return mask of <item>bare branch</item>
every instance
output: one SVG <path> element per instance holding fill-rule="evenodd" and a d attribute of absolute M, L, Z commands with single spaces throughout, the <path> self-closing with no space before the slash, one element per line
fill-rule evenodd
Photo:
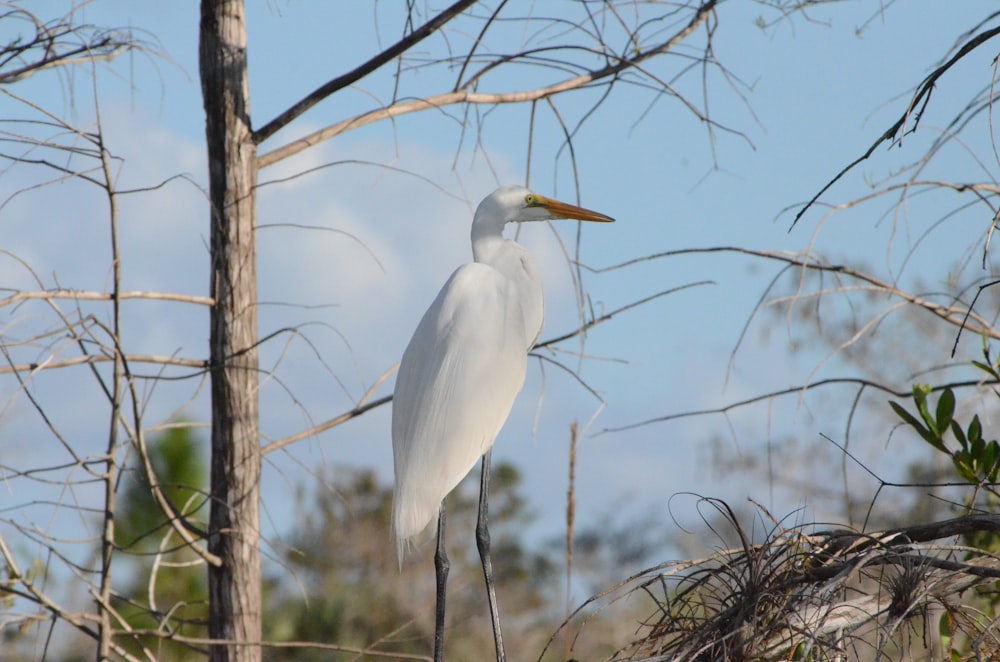
<path fill-rule="evenodd" d="M 707 254 L 728 252 L 759 257 L 787 264 L 809 271 L 834 273 L 845 275 L 870 285 L 879 291 L 893 296 L 927 311 L 956 327 L 968 329 L 974 333 L 991 338 L 1000 339 L 1000 329 L 995 328 L 988 320 L 973 312 L 965 305 L 942 305 L 905 290 L 862 270 L 845 265 L 825 263 L 815 256 L 805 253 L 794 253 L 783 251 L 758 250 L 734 246 L 719 246 L 717 247 L 682 249 L 660 252 L 607 267 L 591 270 L 597 273 L 619 269 L 642 262 L 686 254 Z M 975 321 L 974 327 L 967 324 L 968 317 Z"/>
<path fill-rule="evenodd" d="M 714 281 L 700 281 L 661 291 L 610 311 L 586 321 L 577 328 L 573 330 L 537 343 L 534 349 L 546 348 L 566 340 L 585 334 L 588 330 L 609 320 L 619 314 L 643 305 L 659 298 L 695 287 L 714 284 Z"/>
<path fill-rule="evenodd" d="M 6 544 L 0 536 L 0 552 L 11 573 L 11 578 L 25 590 L 18 595 L 27 598 L 57 618 L 69 624 L 77 630 L 94 640 L 98 639 L 98 633 L 89 625 L 87 615 L 68 611 L 41 589 L 37 586 L 35 582 L 22 572 Z M 138 658 L 133 656 L 116 644 L 112 643 L 112 648 L 114 652 L 130 662 L 141 662 Z M 0 592 L 14 592 L 5 585 L 0 585 Z"/>
<path fill-rule="evenodd" d="M 62 360 L 49 359 L 41 362 L 22 364 L 11 364 L 4 366 L 0 366 L 0 374 L 31 372 L 84 365 L 112 362 L 114 357 L 101 354 L 89 354 Z M 194 368 L 205 371 L 208 367 L 208 361 L 201 359 L 187 359 L 173 356 L 155 355 L 128 355 L 124 358 L 130 362 L 155 364 Z"/>
<path fill-rule="evenodd" d="M 211 306 L 215 303 L 211 297 L 154 291 L 123 291 L 115 294 L 103 292 L 59 289 L 58 290 L 18 291 L 11 295 L 0 299 L 0 308 L 28 300 L 52 300 L 57 299 L 78 300 L 110 301 L 116 297 L 120 300 L 136 299 L 169 301 L 207 306 Z"/>
<path fill-rule="evenodd" d="M 336 92 L 355 83 L 405 52 L 440 29 L 466 9 L 475 4 L 476 0 L 459 0 L 419 28 L 358 67 L 327 82 L 277 116 L 261 128 L 253 132 L 253 140 L 258 145 L 292 122 L 322 100 Z"/>
<path fill-rule="evenodd" d="M 300 432 L 266 444 L 262 449 L 262 455 L 278 450 L 298 441 L 311 437 L 361 415 L 370 410 L 391 402 L 392 395 L 361 404 L 354 408 L 322 423 Z"/>
<path fill-rule="evenodd" d="M 592 84 L 616 78 L 624 72 L 649 59 L 668 52 L 685 39 L 707 20 L 717 4 L 717 0 L 707 0 L 698 7 L 690 21 L 679 31 L 661 43 L 628 57 L 617 57 L 605 67 L 577 75 L 542 87 L 503 93 L 482 93 L 470 88 L 471 82 L 467 81 L 462 89 L 421 98 L 396 102 L 326 127 L 271 151 L 258 156 L 258 166 L 262 169 L 294 155 L 314 145 L 346 132 L 381 120 L 430 109 L 438 109 L 460 103 L 493 105 L 531 102 L 569 91 L 582 89 Z"/>
<path fill-rule="evenodd" d="M 139 43 L 129 31 L 100 29 L 92 25 L 74 24 L 67 18 L 44 22 L 37 15 L 18 5 L 10 2 L 1 2 L 0 7 L 0 20 L 12 25 L 18 22 L 29 25 L 33 34 L 25 39 L 19 35 L 0 47 L 0 85 L 7 85 L 21 81 L 39 72 L 49 69 L 111 60 L 128 51 L 139 47 Z"/>
<path fill-rule="evenodd" d="M 800 394 L 827 386 L 850 384 L 874 389 L 898 398 L 905 398 L 913 394 L 911 388 L 892 388 L 884 384 L 868 379 L 856 377 L 823 378 L 822 379 L 777 390 L 767 392 L 718 407 L 680 412 L 656 417 L 622 426 L 602 429 L 601 434 L 624 431 L 657 423 L 685 418 L 728 413 L 733 410 L 761 402 L 793 394 Z M 937 385 L 931 390 L 938 392 L 951 388 L 967 388 L 983 386 L 984 382 L 980 380 L 966 380 Z M 991 385 L 1000 384 L 1000 382 L 989 381 L 984 384 Z"/>
<path fill-rule="evenodd" d="M 994 27 L 974 35 L 950 58 L 931 72 L 917 88 L 902 115 L 860 156 L 846 166 L 822 187 L 796 214 L 789 229 L 793 228 L 798 221 L 814 204 L 817 200 L 849 171 L 862 162 L 868 159 L 881 144 L 888 142 L 900 145 L 905 134 L 916 131 L 922 116 L 928 105 L 937 80 L 942 76 L 954 65 L 974 50 L 1000 33 L 1000 27 Z M 913 124 L 907 129 L 906 125 L 913 117 Z"/>

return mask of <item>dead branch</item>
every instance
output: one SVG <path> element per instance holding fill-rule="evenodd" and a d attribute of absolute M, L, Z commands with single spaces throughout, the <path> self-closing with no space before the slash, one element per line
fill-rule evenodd
<path fill-rule="evenodd" d="M 816 255 L 803 252 L 797 253 L 781 251 L 758 250 L 735 246 L 718 246 L 714 247 L 681 249 L 660 252 L 607 267 L 591 270 L 598 273 L 619 269 L 639 263 L 673 256 L 690 254 L 734 253 L 762 258 L 787 264 L 805 271 L 835 273 L 866 283 L 876 290 L 928 311 L 940 319 L 954 326 L 994 339 L 1000 339 L 1000 331 L 986 319 L 970 310 L 968 306 L 957 302 L 951 305 L 943 305 L 908 291 L 865 271 L 843 264 L 830 263 Z M 966 318 L 972 319 L 976 325 L 969 325 Z"/>
<path fill-rule="evenodd" d="M 983 31 L 970 37 L 957 51 L 953 56 L 933 70 L 918 86 L 900 117 L 877 139 L 869 147 L 864 153 L 846 166 L 831 179 L 797 212 L 791 224 L 792 229 L 800 218 L 815 204 L 818 199 L 846 174 L 859 164 L 868 159 L 881 144 L 888 142 L 900 145 L 905 134 L 916 131 L 922 116 L 929 104 L 936 82 L 954 65 L 978 47 L 1000 34 L 1000 26 Z M 912 126 L 906 127 L 912 116 Z"/>
<path fill-rule="evenodd" d="M 135 299 L 168 301 L 206 306 L 211 306 L 215 303 L 211 297 L 176 293 L 152 291 L 125 291 L 113 293 L 76 290 L 59 289 L 55 290 L 29 291 L 18 291 L 6 297 L 0 299 L 0 308 L 29 300 L 52 300 L 56 299 L 75 300 L 110 301 L 114 298 L 121 300 Z"/>
<path fill-rule="evenodd" d="M 253 141 L 259 144 L 293 121 L 321 101 L 336 92 L 357 82 L 380 68 L 385 64 L 400 56 L 420 42 L 436 32 L 475 3 L 475 0 L 459 0 L 426 23 L 415 30 L 402 39 L 356 68 L 327 82 L 291 106 L 261 128 L 253 132 Z"/>
<path fill-rule="evenodd" d="M 351 130 L 382 120 L 431 109 L 438 109 L 457 104 L 497 105 L 532 102 L 570 91 L 583 89 L 596 83 L 612 83 L 627 71 L 636 69 L 641 63 L 670 51 L 706 22 L 714 10 L 718 0 L 707 0 L 700 4 L 687 24 L 667 39 L 644 50 L 638 50 L 629 55 L 600 54 L 610 60 L 606 66 L 539 87 L 509 92 L 480 92 L 475 88 L 482 76 L 492 68 L 534 55 L 528 51 L 490 61 L 479 73 L 466 80 L 462 87 L 448 92 L 395 102 L 388 105 L 333 124 L 287 144 L 258 156 L 258 168 L 263 169 L 319 143 Z M 334 87 L 335 80 L 327 84 Z"/>
<path fill-rule="evenodd" d="M 25 373 L 84 365 L 113 362 L 115 357 L 102 354 L 89 354 L 62 360 L 48 359 L 38 362 L 15 364 L 0 366 L 0 374 Z M 161 355 L 126 355 L 126 360 L 133 363 L 143 363 L 182 367 L 194 368 L 200 371 L 208 368 L 207 359 L 191 359 Z"/>
<path fill-rule="evenodd" d="M 0 19 L 6 24 L 22 24 L 28 26 L 29 34 L 26 38 L 20 34 L 0 46 L 0 86 L 21 81 L 39 72 L 49 69 L 111 60 L 130 50 L 141 47 L 139 43 L 129 31 L 117 29 L 102 29 L 92 25 L 74 23 L 72 9 L 67 16 L 46 22 L 35 14 L 21 6 L 10 2 L 1 2 L 0 7 Z"/>
<path fill-rule="evenodd" d="M 372 656 L 377 658 L 392 659 L 430 661 L 430 657 L 425 655 L 411 654 L 379 649 L 372 647 L 357 647 L 317 642 L 306 642 L 302 641 L 290 642 L 232 640 L 223 639 L 191 637 L 169 633 L 164 633 L 158 630 L 143 630 L 135 629 L 130 632 L 137 636 L 155 636 L 165 640 L 194 645 L 229 645 L 281 650 L 312 650 L 351 653 L 357 656 Z"/>
<path fill-rule="evenodd" d="M 369 402 L 364 402 L 356 407 L 315 426 L 269 443 L 262 448 L 262 454 L 267 454 L 285 447 L 291 444 L 316 435 L 361 415 L 372 409 L 376 408 L 391 402 L 393 396 L 389 395 Z"/>
<path fill-rule="evenodd" d="M 89 621 L 93 620 L 93 616 L 69 611 L 52 598 L 27 575 L 22 572 L 16 560 L 5 543 L 0 537 L 0 552 L 7 567 L 9 580 L 4 583 L 0 583 L 0 594 L 10 594 L 28 600 L 49 613 L 54 617 L 64 621 L 80 632 L 95 640 L 98 640 L 98 632 L 94 630 Z M 133 656 L 116 644 L 112 643 L 112 648 L 114 652 L 130 662 L 140 662 L 138 658 Z"/>
<path fill-rule="evenodd" d="M 387 404 L 393 400 L 391 395 L 369 401 L 374 389 L 396 370 L 398 364 L 384 373 L 364 395 L 355 407 L 332 418 L 296 433 L 268 443 L 262 447 L 262 454 L 266 455 L 295 443 L 314 436 L 355 418 L 371 410 Z M 559 343 L 584 335 L 587 331 L 608 321 L 618 315 L 664 296 L 682 291 L 694 287 L 711 284 L 711 281 L 700 281 L 662 291 L 630 303 L 598 316 L 583 321 L 581 325 L 572 330 L 538 342 L 531 355 L 540 358 L 546 359 L 534 352 L 543 348 L 553 349 Z M 589 391 L 596 396 L 596 392 L 584 382 L 577 380 Z M 571 369 L 569 374 L 576 374 Z M 560 367 L 565 367 L 560 364 L 556 363 Z"/>
<path fill-rule="evenodd" d="M 622 313 L 643 305 L 659 298 L 691 288 L 714 284 L 714 281 L 698 281 L 662 291 L 622 306 L 606 313 L 583 320 L 579 327 L 573 330 L 539 342 L 535 345 L 534 350 L 550 347 L 566 340 L 574 338 L 584 334 L 591 329 L 605 322 Z"/>

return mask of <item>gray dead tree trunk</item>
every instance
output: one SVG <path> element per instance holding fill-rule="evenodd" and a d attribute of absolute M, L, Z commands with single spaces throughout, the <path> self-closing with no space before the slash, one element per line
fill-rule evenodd
<path fill-rule="evenodd" d="M 257 661 L 261 659 L 261 591 L 259 543 L 259 482 L 261 463 L 259 434 L 255 217 L 256 147 L 252 139 L 247 68 L 247 38 L 244 0 L 201 0 L 199 59 L 206 120 L 210 194 L 211 295 L 214 299 L 211 315 L 210 344 L 212 412 L 211 504 L 209 550 L 221 559 L 221 566 L 209 566 L 210 637 L 238 643 L 211 647 L 211 661 Z"/>

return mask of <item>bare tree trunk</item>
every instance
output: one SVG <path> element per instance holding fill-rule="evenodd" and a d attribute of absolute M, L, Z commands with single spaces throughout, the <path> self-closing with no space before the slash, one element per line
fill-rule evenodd
<path fill-rule="evenodd" d="M 259 529 L 259 483 L 261 460 L 259 436 L 255 217 L 256 150 L 251 131 L 247 63 L 245 11 L 243 0 L 203 0 L 201 4 L 200 45 L 200 69 L 206 118 L 211 210 L 211 292 L 214 302 L 211 312 L 210 348 L 212 387 L 212 415 L 211 504 L 209 550 L 223 560 L 220 567 L 209 567 L 210 637 L 239 643 L 212 647 L 210 660 L 261 660 L 259 643 L 261 637 Z"/>

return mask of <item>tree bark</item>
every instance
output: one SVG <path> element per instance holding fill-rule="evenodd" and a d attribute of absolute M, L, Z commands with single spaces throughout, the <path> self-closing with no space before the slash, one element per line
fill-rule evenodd
<path fill-rule="evenodd" d="M 261 659 L 261 590 L 259 544 L 259 483 L 261 460 L 259 433 L 255 219 L 256 148 L 252 139 L 247 68 L 247 39 L 244 0 L 201 0 L 199 59 L 206 120 L 210 199 L 211 294 L 215 302 L 211 310 L 210 348 L 212 409 L 211 508 L 208 548 L 223 561 L 220 567 L 209 567 L 210 637 L 234 643 L 211 646 L 211 661 L 256 661 Z"/>

